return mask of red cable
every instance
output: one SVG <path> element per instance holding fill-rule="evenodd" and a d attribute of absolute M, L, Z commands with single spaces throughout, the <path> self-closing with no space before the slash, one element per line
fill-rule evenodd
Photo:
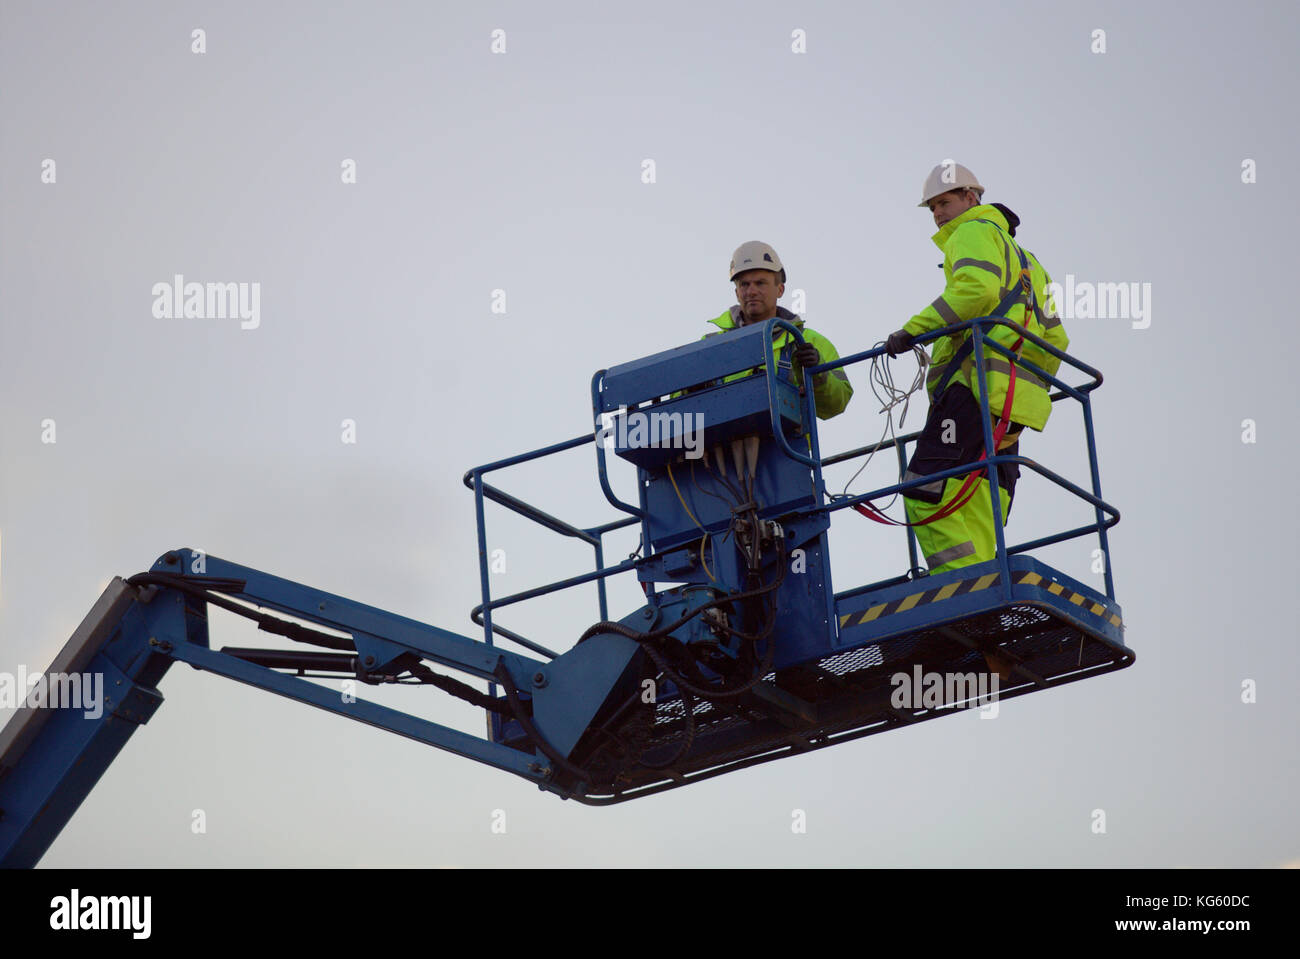
<path fill-rule="evenodd" d="M 968 474 L 962 486 L 948 504 L 932 515 L 918 522 L 903 522 L 894 520 L 877 510 L 869 501 L 854 504 L 853 508 L 862 515 L 883 525 L 910 527 L 922 526 L 952 515 L 966 505 L 975 494 L 977 481 L 986 475 L 986 469 Z M 998 448 L 1010 424 L 1009 415 L 1012 407 L 1016 377 L 1016 366 L 1014 360 L 1009 363 L 1010 373 L 1008 387 L 1001 418 L 994 431 L 994 449 Z M 1023 337 L 1019 337 L 1012 349 L 1012 353 L 1018 351 L 1023 343 Z M 978 462 L 983 462 L 987 457 L 987 449 L 983 448 Z"/>

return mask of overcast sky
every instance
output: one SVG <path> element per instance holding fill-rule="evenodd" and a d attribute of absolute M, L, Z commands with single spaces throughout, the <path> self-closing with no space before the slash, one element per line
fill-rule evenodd
<path fill-rule="evenodd" d="M 847 355 L 881 340 L 942 291 L 929 213 L 916 207 L 930 167 L 955 158 L 1023 219 L 1018 237 L 1060 282 L 1137 284 L 1145 316 L 1065 316 L 1073 353 L 1106 374 L 1094 403 L 1104 495 L 1124 514 L 1111 539 L 1116 590 L 1137 662 L 1131 669 L 1005 703 L 995 721 L 964 713 L 602 810 L 562 801 L 511 775 L 180 665 L 160 685 L 167 702 L 135 736 L 44 857 L 45 866 L 371 865 L 1266 866 L 1299 861 L 1297 686 L 1294 358 L 1300 341 L 1281 280 L 1292 274 L 1295 48 L 1300 18 L 1293 4 L 1113 3 L 881 6 L 846 3 L 462 4 L 394 3 L 0 3 L 0 35 L 0 671 L 44 669 L 112 577 L 144 571 L 164 551 L 184 545 L 468 635 L 479 588 L 472 496 L 460 483 L 465 469 L 589 430 L 591 372 L 696 339 L 734 298 L 724 271 L 737 244 L 760 238 L 779 250 L 808 322 Z M 503 594 L 587 569 L 591 552 L 492 509 L 488 532 L 508 560 L 492 587 Z M 588 449 L 501 479 L 507 488 L 585 526 L 614 517 L 599 495 Z M 830 533 L 836 589 L 902 572 L 902 536 L 840 512 Z M 259 285 L 249 317 L 159 317 L 154 288 L 183 280 Z M 500 620 L 565 649 L 598 617 L 592 589 L 502 615 Z M 1016 542 L 1089 520 L 1089 512 L 1027 475 L 1008 531 Z M 1059 406 L 1045 434 L 1028 434 L 1023 453 L 1086 483 L 1079 413 Z M 853 403 L 821 432 L 824 451 L 875 440 L 883 426 L 860 365 Z M 476 733 L 482 716 L 428 689 L 404 688 L 376 698 Z M 1047 549 L 1040 558 L 1093 586 L 1090 540 Z M 213 646 L 269 644 L 243 621 L 214 612 Z M 611 588 L 611 614 L 635 610 L 640 592 L 631 581 Z"/>

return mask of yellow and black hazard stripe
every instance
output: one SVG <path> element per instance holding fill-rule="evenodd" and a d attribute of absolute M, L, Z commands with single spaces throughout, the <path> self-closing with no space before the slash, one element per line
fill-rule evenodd
<path fill-rule="evenodd" d="M 1116 627 L 1121 626 L 1121 618 L 1114 613 L 1107 614 L 1107 608 L 1100 603 L 1091 600 L 1087 597 L 1071 590 L 1059 583 L 1052 581 L 1047 584 L 1045 588 L 1054 595 L 1060 596 L 1077 606 L 1086 609 L 1094 615 L 1102 617 Z M 1023 572 L 1016 574 L 1014 581 L 1017 585 L 1022 584 L 1037 586 L 1044 582 L 1044 577 L 1034 572 Z"/>
<path fill-rule="evenodd" d="M 840 629 L 862 625 L 893 614 L 906 612 L 924 604 L 942 601 L 958 595 L 980 591 L 998 584 L 1000 577 L 999 573 L 991 573 L 975 578 L 951 583 L 868 608 L 862 612 L 846 614 L 840 617 Z M 1100 617 L 1106 613 L 1106 607 L 1055 582 L 1048 582 L 1047 590 Z M 1014 573 L 1013 584 L 1037 586 L 1047 581 L 1040 574 L 1031 571 Z M 1118 627 L 1122 620 L 1112 612 L 1106 617 L 1111 624 Z"/>

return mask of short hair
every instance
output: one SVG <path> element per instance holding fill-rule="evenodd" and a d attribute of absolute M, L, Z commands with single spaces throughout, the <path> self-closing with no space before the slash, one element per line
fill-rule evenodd
<path fill-rule="evenodd" d="M 786 271 L 783 266 L 777 275 L 777 281 L 779 284 L 783 284 L 787 282 L 786 275 Z M 732 281 L 734 285 L 737 281 L 734 277 Z M 763 269 L 761 266 L 755 269 Z M 769 270 L 767 272 L 775 272 Z M 745 273 L 749 271 L 741 271 Z"/>

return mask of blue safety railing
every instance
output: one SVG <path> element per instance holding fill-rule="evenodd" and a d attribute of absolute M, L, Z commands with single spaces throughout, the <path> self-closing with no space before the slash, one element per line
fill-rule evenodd
<path fill-rule="evenodd" d="M 493 622 L 493 611 L 553 592 L 592 582 L 596 582 L 600 620 L 608 619 L 605 579 L 636 568 L 635 556 L 613 566 L 604 566 L 604 534 L 644 521 L 644 489 L 637 507 L 616 497 L 609 482 L 604 445 L 598 440 L 598 431 L 471 469 L 464 476 L 465 485 L 475 493 L 482 602 L 470 612 L 475 623 L 482 625 L 486 642 L 491 646 L 499 635 L 551 659 L 559 654 L 521 634 Z M 902 475 L 907 465 L 906 447 L 920 436 L 920 431 L 822 458 L 815 425 L 815 402 L 811 389 L 802 389 L 805 421 L 811 424 L 808 455 L 792 448 L 779 425 L 775 397 L 775 375 L 770 349 L 763 358 L 774 435 L 784 455 L 812 469 L 818 505 L 829 513 L 892 495 L 941 479 L 986 469 L 989 483 L 1002 592 L 1011 600 L 1009 556 L 1096 532 L 1103 555 L 1106 596 L 1115 600 L 1107 533 L 1120 519 L 1119 511 L 1102 499 L 1089 394 L 1103 383 L 1101 373 L 1012 322 L 999 317 L 983 317 L 916 337 L 917 344 L 971 330 L 986 451 L 993 441 L 983 359 L 986 344 L 1060 391 L 1049 395 L 1052 402 L 1065 398 L 1075 399 L 1082 405 L 1092 487 L 1091 493 L 1029 458 L 1004 453 L 852 496 L 836 496 L 826 505 L 821 468 L 894 447 Z M 491 596 L 484 502 L 488 499 L 561 535 L 587 542 L 594 550 L 594 570 L 496 599 Z M 585 528 L 570 524 L 484 481 L 487 474 L 589 444 L 595 446 L 599 483 L 607 501 L 627 516 L 604 524 Z M 1094 507 L 1096 522 L 1008 547 L 1003 530 L 997 466 L 1010 462 L 1033 470 Z M 985 335 L 985 328 L 1002 324 L 1090 378 L 1090 382 L 1073 387 Z M 884 345 L 806 369 L 805 377 L 872 359 L 886 352 Z M 909 579 L 912 572 L 835 594 L 837 601 Z M 799 344 L 804 341 L 800 330 L 783 319 L 769 319 L 767 342 L 778 327 L 788 330 Z M 910 527 L 905 527 L 911 571 L 919 569 L 915 539 Z M 599 411 L 599 394 L 605 369 L 592 376 L 593 410 Z"/>
<path fill-rule="evenodd" d="M 992 421 L 983 362 L 986 344 L 1060 391 L 1049 395 L 1052 402 L 1068 397 L 1079 401 L 1083 411 L 1092 487 L 1091 493 L 1031 459 L 1019 455 L 999 454 L 858 495 L 835 497 L 827 511 L 832 512 L 905 491 L 941 479 L 966 475 L 974 469 L 986 470 L 989 482 L 1001 586 L 1005 598 L 1011 599 L 1009 556 L 1096 532 L 1104 560 L 1104 577 L 1107 598 L 1115 600 L 1107 531 L 1121 519 L 1118 511 L 1101 497 L 1090 393 L 1102 384 L 1102 374 L 1015 323 L 1000 317 L 982 317 L 915 337 L 916 345 L 970 330 L 973 342 L 972 358 L 977 377 L 986 452 L 993 447 Z M 1095 523 L 1007 547 L 1002 520 L 997 466 L 1010 462 L 1033 470 L 1094 507 Z M 984 328 L 1002 324 L 1065 363 L 1091 377 L 1091 381 L 1079 386 L 1071 386 L 986 335 Z M 831 465 L 895 446 L 902 474 L 906 467 L 905 446 L 920 437 L 920 431 L 825 458 L 822 465 Z M 809 376 L 873 358 L 886 352 L 884 345 L 808 369 Z M 908 579 L 903 575 L 838 593 L 839 600 Z M 909 556 L 914 570 L 918 567 L 913 533 L 907 526 Z"/>
<path fill-rule="evenodd" d="M 608 577 L 633 570 L 637 564 L 633 557 L 613 566 L 604 566 L 604 534 L 643 521 L 645 513 L 643 488 L 641 508 L 620 501 L 609 484 L 604 445 L 598 440 L 599 430 L 592 432 L 530 452 L 499 460 L 467 471 L 463 478 L 464 485 L 474 490 L 482 602 L 471 611 L 472 620 L 483 627 L 486 644 L 494 646 L 494 636 L 501 636 L 548 658 L 554 658 L 560 654 L 517 632 L 493 622 L 493 611 L 553 592 L 592 582 L 597 584 L 599 619 L 603 621 L 609 619 L 605 581 Z M 595 567 L 592 571 L 496 599 L 491 597 L 484 500 L 491 500 L 561 535 L 579 539 L 593 546 Z M 628 516 L 598 526 L 582 528 L 555 517 L 483 480 L 487 474 L 582 446 L 592 442 L 596 450 L 599 483 L 608 502 Z M 811 458 L 800 455 L 784 443 L 785 452 L 813 468 L 819 504 L 824 491 L 821 476 L 816 434 L 815 428 L 811 432 Z M 774 426 L 778 423 L 774 395 L 774 371 L 768 361 L 771 351 L 766 351 L 761 361 L 768 379 L 768 394 Z M 788 330 L 799 345 L 804 342 L 801 330 L 785 320 L 775 317 L 768 321 L 767 343 L 778 326 Z M 599 409 L 598 397 L 605 370 L 599 370 L 592 379 L 593 412 Z M 814 407 L 812 393 L 805 390 L 805 416 L 812 421 Z M 781 429 L 776 429 L 776 433 L 784 439 Z"/>
<path fill-rule="evenodd" d="M 548 658 L 554 658 L 559 654 L 520 634 L 492 622 L 492 610 L 512 605 L 544 594 L 595 581 L 597 585 L 600 620 L 609 618 L 604 578 L 634 568 L 632 559 L 611 567 L 604 567 L 603 538 L 606 533 L 637 523 L 639 517 L 633 516 L 590 528 L 580 528 L 551 515 L 485 482 L 483 477 L 490 473 L 594 442 L 593 435 L 582 435 L 532 452 L 500 460 L 469 470 L 463 478 L 464 484 L 475 492 L 475 500 L 482 602 L 471 611 L 473 621 L 483 626 L 486 643 L 494 645 L 493 635 L 500 635 Z M 594 548 L 595 570 L 536 588 L 493 600 L 490 587 L 484 500 L 489 499 L 557 533 L 587 542 Z"/>

